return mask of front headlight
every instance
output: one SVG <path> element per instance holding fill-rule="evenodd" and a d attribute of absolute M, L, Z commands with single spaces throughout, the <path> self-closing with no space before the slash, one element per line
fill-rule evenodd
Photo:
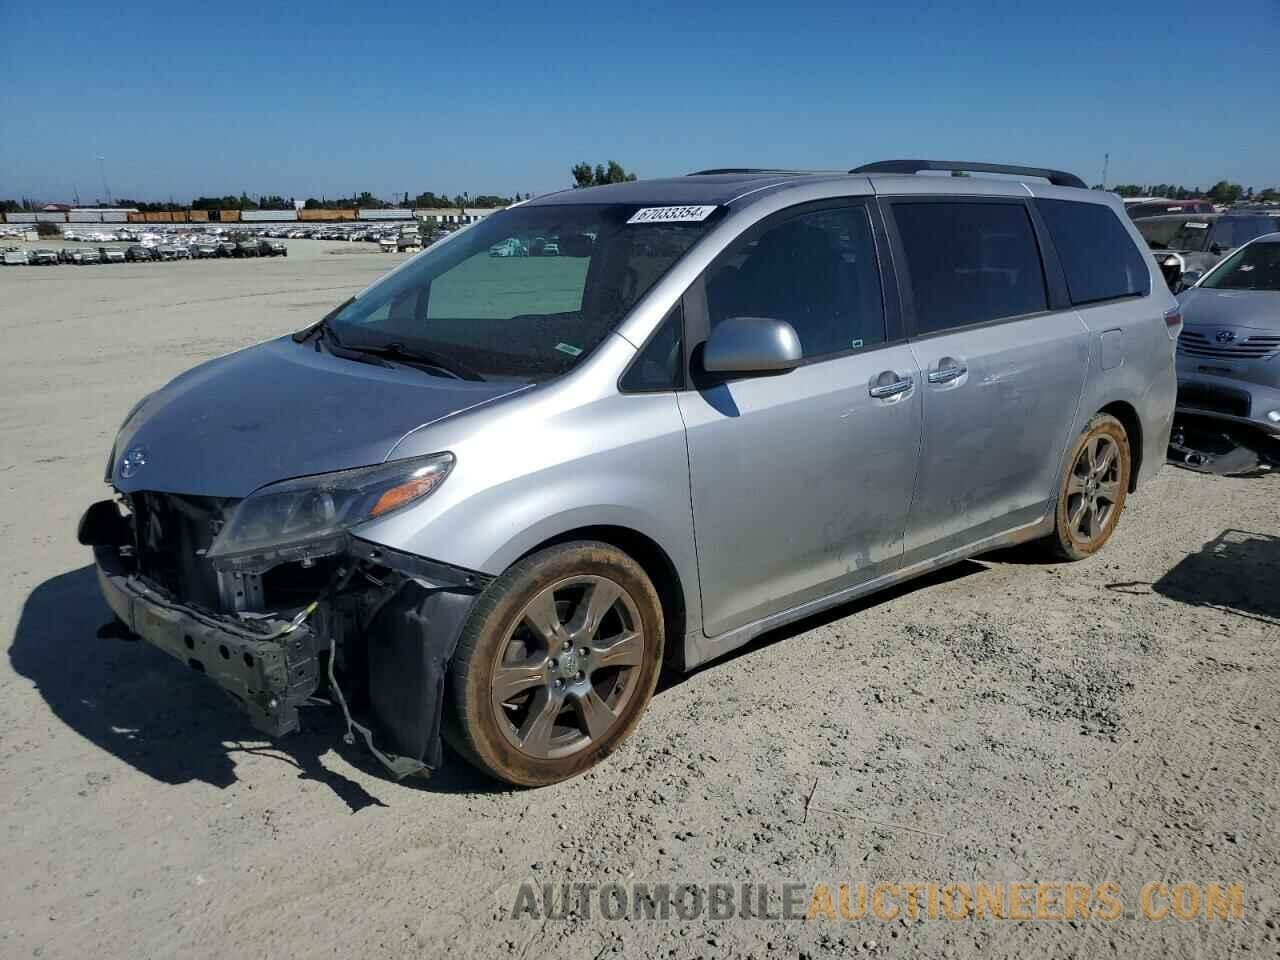
<path fill-rule="evenodd" d="M 448 452 L 369 467 L 299 478 L 262 487 L 240 503 L 208 549 L 208 558 L 267 553 L 288 555 L 293 547 L 303 554 L 332 552 L 348 527 L 391 513 L 427 497 L 448 475 L 456 459 Z"/>

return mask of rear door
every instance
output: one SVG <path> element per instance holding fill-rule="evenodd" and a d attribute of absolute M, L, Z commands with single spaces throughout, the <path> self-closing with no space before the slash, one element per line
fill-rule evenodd
<path fill-rule="evenodd" d="M 1036 214 L 1025 199 L 1000 197 L 914 197 L 888 201 L 911 350 L 922 372 L 923 432 L 916 487 L 907 526 L 904 565 L 936 556 L 1043 518 L 1055 493 L 1060 467 L 1075 417 L 1088 365 L 1089 341 L 1086 329 L 1069 305 L 1056 263 L 1046 272 Z"/>
<path fill-rule="evenodd" d="M 718 323 L 734 315 L 784 319 L 796 329 L 805 356 L 801 366 L 782 375 L 696 382 L 698 389 L 679 394 L 689 448 L 692 500 L 705 633 L 712 637 L 840 591 L 896 568 L 900 560 L 920 434 L 920 379 L 910 350 L 899 334 L 897 301 L 893 287 L 882 284 L 880 266 L 886 242 L 877 208 L 859 200 L 808 205 L 775 215 L 750 230 L 713 263 L 684 299 L 691 344 L 702 343 Z"/>

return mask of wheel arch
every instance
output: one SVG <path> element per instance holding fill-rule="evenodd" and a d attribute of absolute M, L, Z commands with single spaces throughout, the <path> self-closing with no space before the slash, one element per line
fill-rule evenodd
<path fill-rule="evenodd" d="M 1126 401 L 1116 399 L 1099 409 L 1098 413 L 1111 415 L 1121 422 L 1129 439 L 1131 465 L 1128 489 L 1130 493 L 1135 492 L 1142 467 L 1144 446 L 1142 422 L 1135 407 Z"/>
<path fill-rule="evenodd" d="M 684 669 L 684 640 L 688 618 L 687 604 L 684 586 L 679 570 L 667 551 L 653 538 L 633 528 L 612 524 L 595 524 L 576 527 L 550 536 L 526 550 L 517 561 L 544 549 L 564 543 L 587 540 L 603 542 L 622 551 L 638 562 L 656 588 L 663 609 L 665 644 L 664 657 L 667 663 L 678 669 Z"/>

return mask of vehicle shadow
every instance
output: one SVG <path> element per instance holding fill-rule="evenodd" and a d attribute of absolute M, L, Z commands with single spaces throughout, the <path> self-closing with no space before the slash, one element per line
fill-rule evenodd
<path fill-rule="evenodd" d="M 82 737 L 160 783 L 177 785 L 197 780 L 222 789 L 237 782 L 236 758 L 240 755 L 270 758 L 295 769 L 298 778 L 326 784 L 354 813 L 371 806 L 387 806 L 359 782 L 324 764 L 321 758 L 333 751 L 354 769 L 382 779 L 386 772 L 360 743 L 343 743 L 344 725 L 337 710 L 319 708 L 302 710 L 302 731 L 272 742 L 257 732 L 230 699 L 200 675 L 146 643 L 97 638 L 96 629 L 113 617 L 100 595 L 93 565 L 55 576 L 36 587 L 25 600 L 8 654 L 14 672 L 31 680 L 55 716 Z M 785 639 L 885 603 L 932 584 L 945 583 L 987 569 L 983 564 L 969 559 L 894 588 L 840 606 L 767 633 L 699 670 L 711 669 Z M 444 766 L 429 778 L 408 777 L 400 785 L 431 793 L 480 793 L 515 789 L 490 779 L 447 750 Z M 658 695 L 689 677 L 666 671 L 660 681 Z"/>
<path fill-rule="evenodd" d="M 1188 555 L 1155 582 L 1132 581 L 1107 584 L 1107 589 L 1127 593 L 1140 593 L 1145 586 L 1160 595 L 1183 603 L 1214 608 L 1243 617 L 1280 625 L 1280 536 L 1233 529 L 1226 529 L 1196 552 Z"/>
<path fill-rule="evenodd" d="M 227 696 L 177 661 L 145 643 L 96 638 L 96 629 L 112 617 L 99 592 L 93 565 L 56 576 L 34 588 L 24 604 L 8 655 L 14 671 L 32 681 L 55 715 L 84 738 L 162 784 L 180 784 L 198 780 L 223 789 L 237 781 L 235 757 L 240 754 L 270 757 L 295 768 L 298 778 L 324 783 L 354 812 L 384 803 L 358 782 L 323 764 L 321 757 L 333 750 L 354 768 L 381 778 L 386 774 L 362 745 L 343 744 L 344 726 L 336 711 L 318 708 L 303 710 L 302 731 L 276 741 L 264 740 Z M 494 787 L 493 783 L 455 759 L 429 779 L 409 778 L 404 784 L 436 792 L 480 792 Z"/>

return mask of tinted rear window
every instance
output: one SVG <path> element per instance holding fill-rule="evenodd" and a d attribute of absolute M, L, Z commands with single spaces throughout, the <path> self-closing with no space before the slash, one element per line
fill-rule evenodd
<path fill-rule="evenodd" d="M 1145 255 L 1141 253 L 1112 209 L 1104 205 L 1071 201 L 1038 199 L 1036 205 L 1047 227 L 1065 274 L 1070 298 L 1077 305 L 1130 296 L 1144 296 L 1150 292 L 1150 276 Z"/>
<path fill-rule="evenodd" d="M 1263 216 L 1234 219 L 1223 219 L 1218 222 L 1218 228 L 1212 240 L 1224 247 L 1232 247 L 1241 246 L 1256 237 L 1280 230 L 1280 220 L 1270 217 Z"/>
<path fill-rule="evenodd" d="M 918 335 L 997 319 L 1046 311 L 1047 299 L 1041 259 L 1029 215 L 1022 203 L 930 202 L 896 202 L 892 208 L 907 260 Z"/>

